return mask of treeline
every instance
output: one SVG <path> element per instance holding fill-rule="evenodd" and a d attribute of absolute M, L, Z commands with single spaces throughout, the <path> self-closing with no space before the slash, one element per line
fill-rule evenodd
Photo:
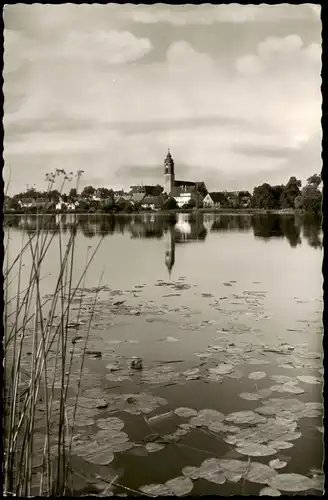
<path fill-rule="evenodd" d="M 252 207 L 266 209 L 301 209 L 306 211 L 321 212 L 322 198 L 322 194 L 319 188 L 322 179 L 320 175 L 314 174 L 307 179 L 306 185 L 302 188 L 302 183 L 294 177 L 291 177 L 286 185 L 281 185 L 271 186 L 267 183 L 265 183 L 260 186 L 254 188 L 252 199 Z"/>
<path fill-rule="evenodd" d="M 21 213 L 27 212 L 32 213 L 42 211 L 42 202 L 48 202 L 52 205 L 47 207 L 47 211 L 55 211 L 57 204 L 63 202 L 67 206 L 63 205 L 59 211 L 94 212 L 112 213 L 119 212 L 137 212 L 143 210 L 141 202 L 132 201 L 132 195 L 121 190 L 117 191 L 103 187 L 97 188 L 90 185 L 86 187 L 79 193 L 77 188 L 71 188 L 67 194 L 56 189 L 49 189 L 45 191 L 38 191 L 34 188 L 29 188 L 24 192 L 18 193 L 11 197 L 5 196 L 5 211 Z M 321 175 L 315 174 L 307 178 L 306 185 L 302 188 L 302 182 L 295 177 L 290 178 L 286 185 L 278 185 L 272 186 L 267 183 L 255 187 L 252 195 L 247 191 L 241 191 L 234 193 L 229 193 L 225 191 L 220 192 L 220 208 L 242 209 L 247 208 L 270 210 L 292 209 L 303 210 L 307 212 L 321 213 L 322 201 L 322 193 L 319 189 L 321 182 Z M 162 211 L 179 209 L 175 199 L 162 194 L 163 188 L 159 185 L 152 187 L 152 197 L 162 196 L 161 205 L 156 207 Z M 198 193 L 181 208 L 184 209 L 203 208 L 203 197 Z M 29 199 L 40 201 L 39 206 L 23 207 L 22 202 Z"/>

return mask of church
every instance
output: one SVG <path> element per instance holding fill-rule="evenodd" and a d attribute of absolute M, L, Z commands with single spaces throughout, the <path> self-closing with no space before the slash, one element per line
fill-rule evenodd
<path fill-rule="evenodd" d="M 206 196 L 207 192 L 206 186 L 204 182 L 185 181 L 181 180 L 175 180 L 175 175 L 174 162 L 169 149 L 164 162 L 164 192 L 170 197 L 176 199 L 179 208 L 193 200 L 197 204 Z"/>

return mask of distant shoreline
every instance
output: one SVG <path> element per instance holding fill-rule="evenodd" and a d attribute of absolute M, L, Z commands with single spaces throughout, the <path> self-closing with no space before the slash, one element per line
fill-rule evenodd
<path fill-rule="evenodd" d="M 314 212 L 308 212 L 298 209 L 278 209 L 274 210 L 268 209 L 257 209 L 253 208 L 243 209 L 233 209 L 229 208 L 215 209 L 204 208 L 202 209 L 177 209 L 161 211 L 162 210 L 147 210 L 135 212 L 102 212 L 98 211 L 92 212 L 87 211 L 83 212 L 76 211 L 72 212 L 50 212 L 38 213 L 22 212 L 24 213 L 16 212 L 3 212 L 5 216 L 46 215 L 92 215 L 115 216 L 126 216 L 145 215 L 149 214 L 156 215 L 166 215 L 176 213 L 191 213 L 214 214 L 237 215 L 235 214 L 256 215 L 256 214 L 263 215 L 293 215 L 298 214 L 302 215 L 306 213 L 314 214 Z M 319 215 L 322 215 L 320 211 Z"/>

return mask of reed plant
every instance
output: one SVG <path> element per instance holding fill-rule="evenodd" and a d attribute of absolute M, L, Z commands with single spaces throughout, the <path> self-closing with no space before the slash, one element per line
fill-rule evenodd
<path fill-rule="evenodd" d="M 81 386 L 85 354 L 93 315 L 94 305 L 85 332 L 83 348 L 77 356 L 76 345 L 72 340 L 76 332 L 72 326 L 72 304 L 78 304 L 74 311 L 76 329 L 78 328 L 83 302 L 83 290 L 88 269 L 101 243 L 101 238 L 93 251 L 89 250 L 83 270 L 79 277 L 75 277 L 74 269 L 77 226 L 79 222 L 76 215 L 68 238 L 63 236 L 60 227 L 55 231 L 47 230 L 48 215 L 37 214 L 37 229 L 31 233 L 22 232 L 21 247 L 14 259 L 10 254 L 10 231 L 7 232 L 5 244 L 4 275 L 4 382 L 3 386 L 4 416 L 4 493 L 8 496 L 61 496 L 72 494 L 70 476 L 71 449 L 74 429 L 74 422 Z M 45 264 L 54 245 L 58 245 L 59 263 L 53 276 L 53 289 L 45 298 L 42 288 Z M 57 170 L 47 176 L 49 192 L 55 182 L 61 181 L 60 192 L 70 178 L 64 170 Z M 76 382 L 74 387 L 75 405 L 73 412 L 65 405 L 72 390 L 72 373 Z M 80 170 L 77 174 L 77 190 L 81 174 Z M 29 285 L 24 287 L 27 276 Z"/>

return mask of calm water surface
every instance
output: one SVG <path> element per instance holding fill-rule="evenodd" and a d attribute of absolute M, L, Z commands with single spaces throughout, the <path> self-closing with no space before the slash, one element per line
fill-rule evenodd
<path fill-rule="evenodd" d="M 98 395 L 146 393 L 164 398 L 168 404 L 155 408 L 146 418 L 182 407 L 217 410 L 226 416 L 234 412 L 257 409 L 271 398 L 297 399 L 302 402 L 321 402 L 322 385 L 306 383 L 296 376 L 322 377 L 322 246 L 321 221 L 312 217 L 288 216 L 185 214 L 169 217 L 146 214 L 126 216 L 82 216 L 76 238 L 75 281 L 79 278 L 84 268 L 87 254 L 103 239 L 87 274 L 85 285 L 85 299 L 90 305 L 102 274 L 100 291 L 88 348 L 102 351 L 102 359 L 87 359 L 86 368 L 90 384 L 85 386 L 86 391 L 92 386 Z M 80 468 L 106 476 L 112 470 L 120 472 L 119 483 L 136 490 L 146 484 L 161 483 L 182 475 L 182 468 L 188 465 L 199 466 L 205 459 L 215 457 L 248 461 L 247 454 L 237 452 L 235 445 L 224 441 L 232 431 L 223 430 L 214 435 L 195 426 L 177 443 L 167 444 L 161 451 L 134 454 L 135 448 L 116 454 L 109 467 L 90 465 L 82 459 Z M 293 446 L 269 456 L 251 456 L 251 461 L 267 464 L 275 458 L 288 463 L 279 473 L 296 473 L 311 476 L 311 468 L 322 469 L 323 447 L 320 416 L 311 416 L 297 420 L 300 437 L 291 441 Z M 59 257 L 59 231 L 64 242 L 68 240 L 74 215 L 49 217 L 47 231 L 55 233 L 43 267 L 42 291 L 45 296 L 53 291 Z M 247 481 L 216 483 L 200 479 L 194 482 L 192 494 L 257 494 L 266 485 Z M 5 231 L 9 238 L 9 261 L 16 257 L 23 240 L 36 230 L 37 217 L 7 217 Z M 151 432 L 142 415 L 132 415 L 125 412 L 114 413 L 126 423 L 124 429 L 131 441 L 139 442 Z M 161 436 L 172 435 L 181 423 L 188 423 L 190 419 L 174 415 L 160 420 L 151 428 Z M 264 399 L 248 400 L 239 395 L 243 393 L 253 393 L 265 388 L 272 388 Z M 128 367 L 132 356 L 141 356 L 144 370 L 132 374 Z M 284 374 L 300 391 L 282 387 L 273 377 Z M 212 369 L 223 364 L 234 367 L 221 375 Z M 24 286 L 28 286 L 29 257 L 25 256 Z M 115 359 L 121 370 L 112 372 L 107 366 Z M 248 378 L 251 372 L 264 372 L 259 379 Z M 97 430 L 96 426 L 86 429 L 89 437 Z M 182 375 L 189 369 L 195 369 L 194 376 Z M 250 364 L 254 358 L 267 364 Z M 101 418 L 109 417 L 109 413 L 102 409 Z M 248 425 L 228 422 L 242 429 Z M 265 418 L 276 418 L 276 413 L 268 413 Z M 162 372 L 151 371 L 162 366 Z"/>

